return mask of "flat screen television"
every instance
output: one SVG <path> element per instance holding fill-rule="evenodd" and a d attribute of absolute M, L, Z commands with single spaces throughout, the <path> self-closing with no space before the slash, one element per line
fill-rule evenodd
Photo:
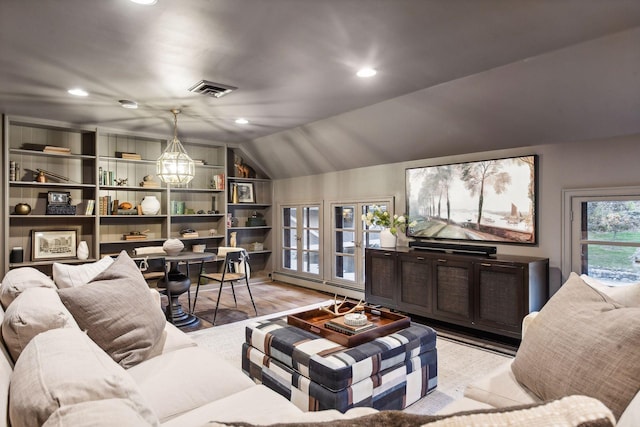
<path fill-rule="evenodd" d="M 420 240 L 439 240 L 520 244 L 537 245 L 537 155 L 525 156 L 412 168 L 406 169 L 406 211 L 415 225 L 407 229 L 407 236 Z"/>

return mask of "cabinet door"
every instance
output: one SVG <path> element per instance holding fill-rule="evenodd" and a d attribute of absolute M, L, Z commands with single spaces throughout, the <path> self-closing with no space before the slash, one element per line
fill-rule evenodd
<path fill-rule="evenodd" d="M 399 283 L 398 308 L 402 310 L 420 315 L 427 316 L 432 313 L 433 289 L 432 285 L 433 279 L 433 273 L 432 260 L 423 256 L 412 254 L 402 254 L 398 255 Z"/>
<path fill-rule="evenodd" d="M 443 258 L 437 258 L 435 262 L 434 283 L 434 314 L 447 320 L 456 321 L 462 321 L 469 324 L 473 319 L 472 308 L 472 271 L 473 264 L 470 262 L 455 261 Z"/>
<path fill-rule="evenodd" d="M 476 264 L 476 282 L 477 290 L 475 323 L 478 325 L 513 332 L 519 336 L 521 329 L 521 323 L 525 313 L 524 306 L 525 290 L 525 265 L 513 265 L 485 262 Z"/>
<path fill-rule="evenodd" d="M 378 304 L 388 307 L 395 307 L 396 271 L 396 252 L 390 251 L 366 250 L 365 261 L 365 269 L 366 273 L 365 284 L 365 299 L 367 303 Z"/>

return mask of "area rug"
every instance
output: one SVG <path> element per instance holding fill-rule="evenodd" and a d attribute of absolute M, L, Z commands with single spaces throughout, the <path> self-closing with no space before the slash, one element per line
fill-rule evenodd
<path fill-rule="evenodd" d="M 433 414 L 452 402 L 462 397 L 466 384 L 470 383 L 511 360 L 511 356 L 459 342 L 438 335 L 437 343 L 438 357 L 438 387 L 433 392 L 407 408 L 405 412 L 420 414 Z M 239 369 L 241 369 L 241 347 L 245 337 L 245 327 L 255 321 L 282 317 L 292 313 L 308 310 L 333 303 L 332 299 L 325 302 L 319 303 L 282 312 L 249 319 L 237 322 L 188 333 L 200 346 L 207 347 Z"/>

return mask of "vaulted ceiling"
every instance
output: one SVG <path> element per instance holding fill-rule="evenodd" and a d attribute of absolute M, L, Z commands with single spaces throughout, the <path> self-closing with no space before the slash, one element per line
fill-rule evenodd
<path fill-rule="evenodd" d="M 180 108 L 179 135 L 183 139 L 239 144 L 250 158 L 275 179 L 401 161 L 513 147 L 640 134 L 640 1 L 632 0 L 159 0 L 154 6 L 142 6 L 126 0 L 0 0 L 0 112 L 170 136 L 172 123 L 171 108 Z M 221 99 L 194 93 L 187 90 L 202 79 L 239 88 Z M 378 69 L 377 76 L 364 80 L 354 75 L 364 65 Z M 66 93 L 70 87 L 83 87 L 90 95 L 79 99 Z M 137 101 L 139 109 L 124 109 L 118 103 L 122 98 Z M 238 116 L 251 122 L 242 126 L 233 122 Z"/>

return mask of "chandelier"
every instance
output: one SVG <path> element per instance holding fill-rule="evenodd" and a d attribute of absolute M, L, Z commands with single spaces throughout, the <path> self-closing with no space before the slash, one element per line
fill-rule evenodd
<path fill-rule="evenodd" d="M 195 172 L 195 168 L 194 161 L 190 158 L 185 149 L 177 137 L 177 115 L 181 111 L 177 109 L 170 110 L 174 116 L 174 134 L 172 139 L 163 153 L 157 160 L 156 164 L 157 174 L 164 183 L 173 184 L 187 184 L 194 178 Z"/>

